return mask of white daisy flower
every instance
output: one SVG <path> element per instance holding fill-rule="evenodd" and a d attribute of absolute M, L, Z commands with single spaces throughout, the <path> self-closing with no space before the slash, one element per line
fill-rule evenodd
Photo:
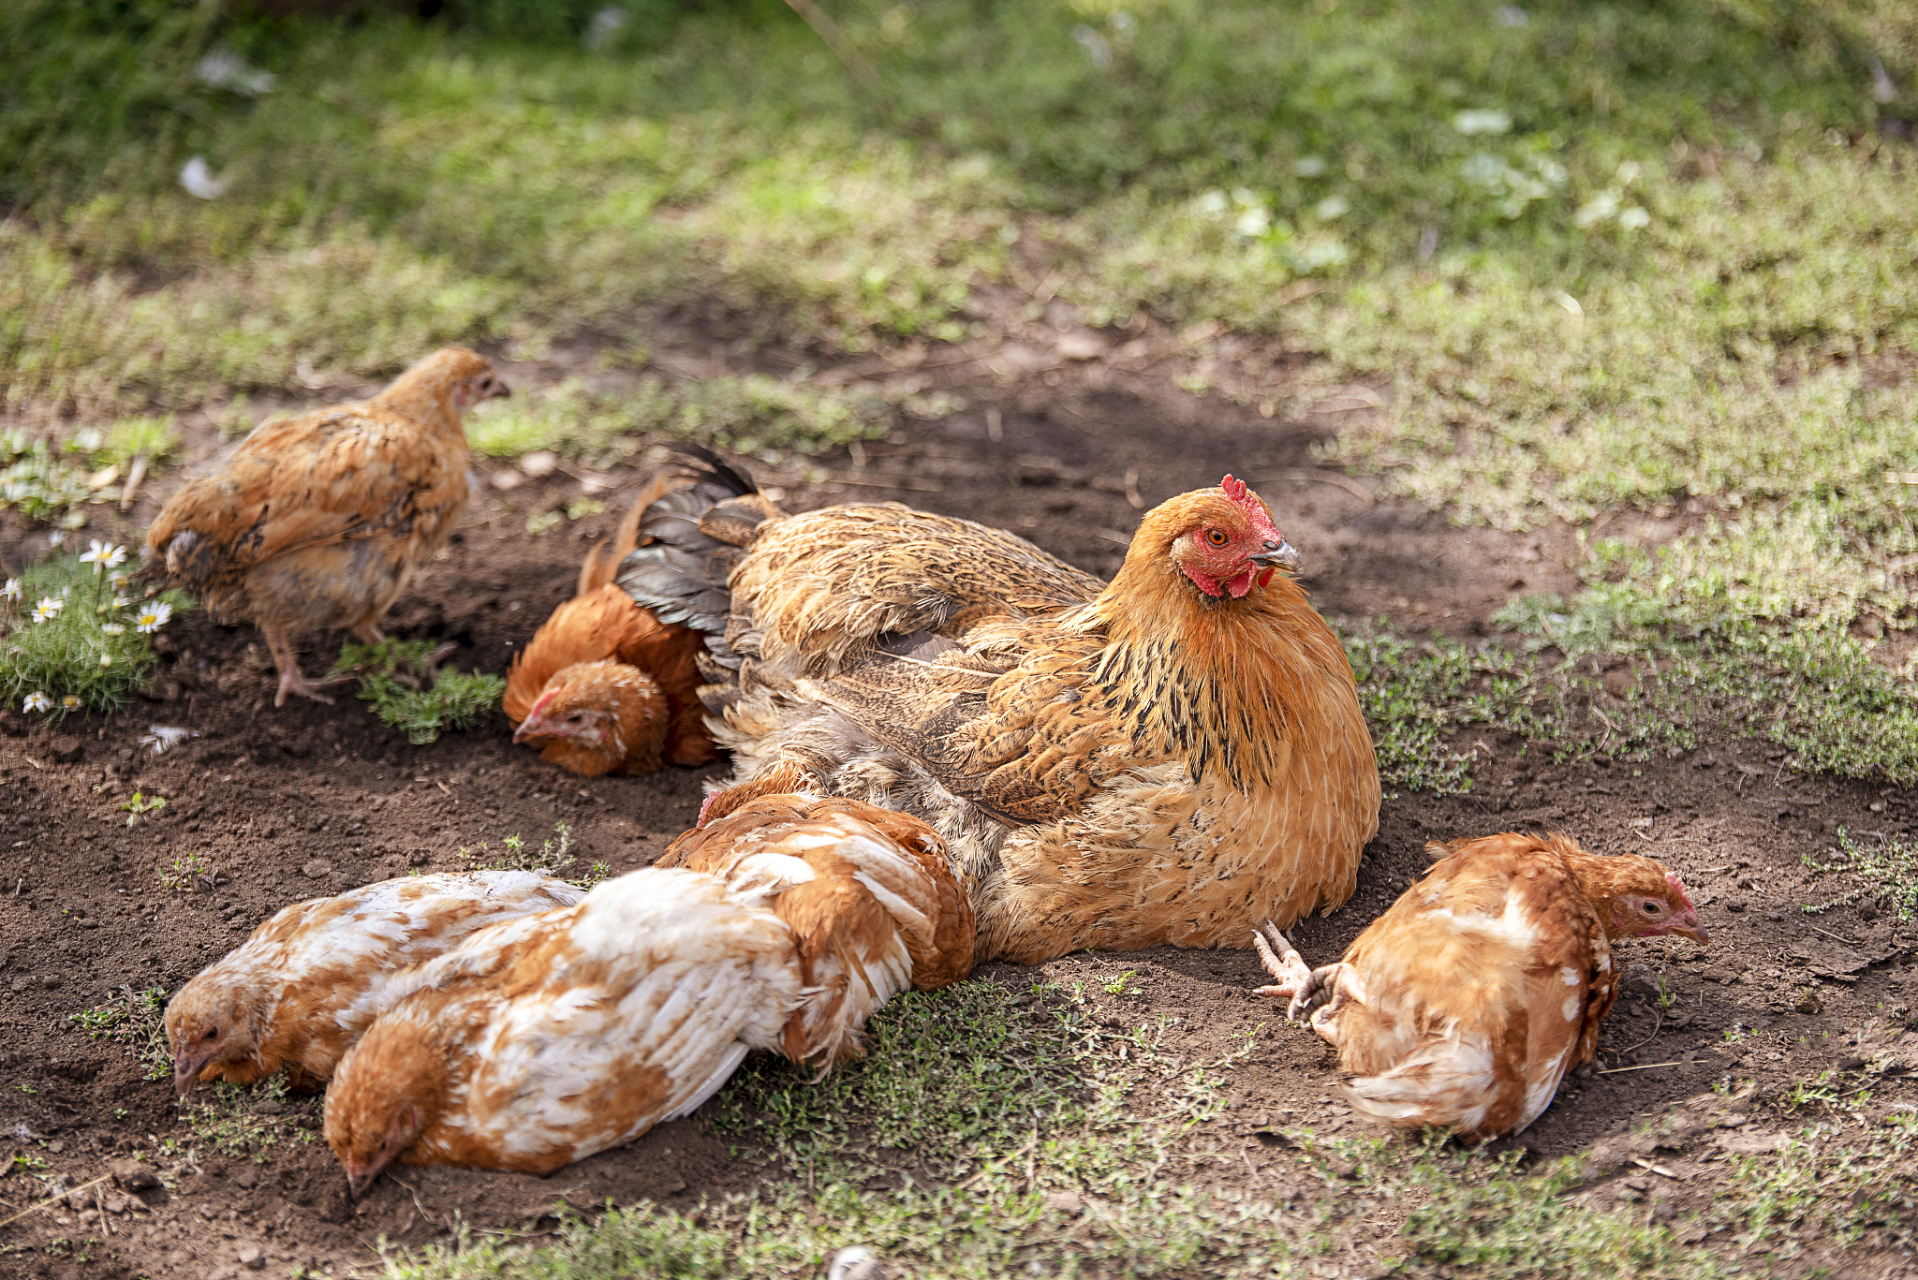
<path fill-rule="evenodd" d="M 48 621 L 56 618 L 64 607 L 65 600 L 58 597 L 44 597 L 37 606 L 34 613 L 35 620 L 39 622 Z"/>
<path fill-rule="evenodd" d="M 52 701 L 44 692 L 34 692 L 26 697 L 23 702 L 23 711 L 29 713 L 49 711 L 53 705 Z"/>
<path fill-rule="evenodd" d="M 136 622 L 136 628 L 139 632 L 148 634 L 155 633 L 169 621 L 172 611 L 170 604 L 161 601 L 151 603 L 139 613 Z"/>
<path fill-rule="evenodd" d="M 90 541 L 90 549 L 79 557 L 81 563 L 90 563 L 94 565 L 96 574 L 103 573 L 107 569 L 124 563 L 127 557 L 127 548 L 123 545 L 113 545 L 96 539 Z"/>
<path fill-rule="evenodd" d="M 67 538 L 67 531 L 56 529 L 48 532 L 48 540 L 51 547 L 58 548 L 64 544 Z"/>
<path fill-rule="evenodd" d="M 0 600 L 18 601 L 23 597 L 23 586 L 18 578 L 8 578 L 0 587 Z"/>
<path fill-rule="evenodd" d="M 124 634 L 126 628 L 123 624 L 113 623 L 103 623 L 100 629 L 103 634 L 114 636 Z"/>
<path fill-rule="evenodd" d="M 122 570 L 109 575 L 109 586 L 117 592 L 124 590 L 129 580 L 129 575 Z"/>
<path fill-rule="evenodd" d="M 64 696 L 61 700 L 61 704 L 62 708 L 68 711 L 72 711 L 80 709 L 82 705 L 82 699 L 76 695 L 70 694 Z"/>
<path fill-rule="evenodd" d="M 113 601 L 113 607 L 118 608 L 124 608 L 129 607 L 132 603 L 131 599 L 123 594 L 117 594 Z"/>
<path fill-rule="evenodd" d="M 112 664 L 113 659 L 110 654 L 104 652 L 100 655 L 99 662 L 102 668 L 109 668 Z"/>

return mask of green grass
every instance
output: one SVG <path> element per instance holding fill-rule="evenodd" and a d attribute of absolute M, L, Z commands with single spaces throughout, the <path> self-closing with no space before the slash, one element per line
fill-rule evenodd
<path fill-rule="evenodd" d="M 490 408 L 472 420 L 467 434 L 475 451 L 508 459 L 543 448 L 581 458 L 594 465 L 608 465 L 635 452 L 646 439 L 692 440 L 747 454 L 813 453 L 855 440 L 883 437 L 891 424 L 894 408 L 877 394 L 755 375 L 672 382 L 653 376 L 642 377 L 632 389 L 618 393 L 596 392 L 576 378 Z M 910 405 L 924 416 L 938 416 L 938 406 L 922 401 Z"/>
<path fill-rule="evenodd" d="M 1873 843 L 1861 843 L 1842 827 L 1838 831 L 1837 859 L 1827 862 L 1808 853 L 1803 856 L 1804 865 L 1816 871 L 1845 873 L 1856 885 L 1832 901 L 1804 906 L 1805 913 L 1818 914 L 1866 900 L 1888 906 L 1900 923 L 1909 922 L 1918 911 L 1918 845 L 1903 836 L 1881 836 Z"/>
<path fill-rule="evenodd" d="M 383 722 L 405 734 L 412 745 L 426 745 L 436 741 L 443 731 L 471 729 L 498 704 L 505 691 L 505 679 L 481 673 L 429 672 L 428 661 L 437 646 L 432 640 L 409 641 L 389 639 L 376 646 L 345 642 L 333 672 L 357 676 L 361 698 Z"/>
<path fill-rule="evenodd" d="M 141 1069 L 144 1078 L 151 1081 L 169 1078 L 174 1063 L 165 1030 L 164 1011 L 168 990 L 158 987 L 137 991 L 124 983 L 106 1004 L 68 1016 L 68 1020 L 93 1039 L 107 1039 L 120 1045 Z"/>
<path fill-rule="evenodd" d="M 84 711 L 114 711 L 125 705 L 155 659 L 150 637 L 164 628 L 175 611 L 189 607 L 188 598 L 177 590 L 143 601 L 129 581 L 124 547 L 112 547 L 95 540 L 82 555 L 56 554 L 34 563 L 0 585 L 0 704 L 56 720 Z M 84 558 L 104 552 L 118 559 L 91 564 Z"/>

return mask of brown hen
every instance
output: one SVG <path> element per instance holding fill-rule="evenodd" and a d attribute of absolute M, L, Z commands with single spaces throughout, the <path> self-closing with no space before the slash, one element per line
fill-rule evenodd
<path fill-rule="evenodd" d="M 1306 1015 L 1316 1032 L 1337 1048 L 1354 1107 L 1394 1125 L 1443 1127 L 1470 1141 L 1523 1130 L 1547 1108 L 1567 1070 L 1594 1059 L 1599 1025 L 1617 997 L 1612 944 L 1623 937 L 1677 935 L 1705 943 L 1708 938 L 1678 876 L 1648 857 L 1591 855 L 1569 837 L 1509 833 L 1429 848 L 1442 859 L 1353 942 L 1339 962 L 1312 972 L 1275 927 L 1253 939 L 1276 983 L 1259 992 L 1291 1001 L 1287 1016 Z"/>
<path fill-rule="evenodd" d="M 597 546 L 583 564 L 575 597 L 559 606 L 515 659 L 509 672 L 502 708 L 516 727 L 514 741 L 540 745 L 543 759 L 585 777 L 653 772 L 667 764 L 695 766 L 710 762 L 716 754 L 697 690 L 702 681 L 695 657 L 705 649 L 701 634 L 687 625 L 664 625 L 612 581 L 617 564 L 644 536 L 641 522 L 669 520 L 682 500 L 661 502 L 690 481 L 664 470 L 642 492 L 609 549 Z"/>
<path fill-rule="evenodd" d="M 1376 830 L 1379 786 L 1373 750 L 1341 646 L 1288 575 L 1298 555 L 1273 526 L 1269 507 L 1230 476 L 1221 486 L 1175 497 L 1144 516 L 1118 576 L 1106 585 L 1009 533 L 892 504 L 851 504 L 785 518 L 745 493 L 713 504 L 683 541 L 677 529 L 626 557 L 618 582 L 663 620 L 682 621 L 706 633 L 707 705 L 721 717 L 715 738 L 735 752 L 734 787 L 709 799 L 709 818 L 766 792 L 811 791 L 863 799 L 920 817 L 940 833 L 978 914 L 978 958 L 1034 962 L 1082 948 L 1241 945 L 1251 927 L 1341 905 L 1352 893 L 1361 849 Z"/>
<path fill-rule="evenodd" d="M 444 546 L 470 497 L 469 454 L 461 414 L 479 401 L 509 392 L 485 358 L 463 348 L 445 348 L 413 366 L 369 402 L 344 404 L 257 427 L 218 470 L 186 483 L 164 506 L 146 538 L 150 571 L 196 594 L 217 622 L 253 621 L 260 628 L 280 674 L 276 706 L 291 693 L 329 702 L 300 671 L 293 639 L 308 630 L 345 627 L 367 644 L 383 639 L 376 622 L 400 595 L 417 566 Z"/>

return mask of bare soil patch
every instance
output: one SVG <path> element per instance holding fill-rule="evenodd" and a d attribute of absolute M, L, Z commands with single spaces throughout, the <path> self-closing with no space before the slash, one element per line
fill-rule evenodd
<path fill-rule="evenodd" d="M 43 1161 L 76 1188 L 120 1169 L 64 1206 L 0 1227 L 0 1275 L 171 1279 L 330 1266 L 335 1275 L 378 1270 L 380 1238 L 402 1247 L 445 1239 L 458 1220 L 480 1230 L 543 1230 L 553 1203 L 653 1202 L 683 1211 L 754 1184 L 766 1170 L 696 1116 L 546 1178 L 407 1168 L 355 1207 L 318 1133 L 318 1098 L 278 1103 L 279 1141 L 255 1158 L 211 1154 L 176 1113 L 168 1081 L 147 1081 L 121 1049 L 68 1021 L 121 989 L 176 988 L 282 905 L 392 875 L 465 866 L 460 852 L 517 833 L 533 845 L 568 823 L 580 869 L 600 860 L 615 874 L 648 865 L 696 815 L 707 770 L 583 783 L 509 744 L 504 718 L 413 748 L 343 691 L 336 705 L 271 707 L 271 667 L 251 630 L 216 627 L 196 613 L 171 627 L 155 696 L 118 715 L 0 739 L 0 1154 Z M 1735 1115 L 1721 1107 L 1657 1153 L 1658 1175 L 1621 1158 L 1596 1195 L 1666 1219 L 1712 1196 L 1737 1152 L 1759 1152 L 1778 1130 L 1835 1114 L 1788 1110 L 1788 1090 L 1833 1068 L 1854 1088 L 1857 1031 L 1908 1016 L 1912 930 L 1867 904 L 1808 918 L 1800 906 L 1837 897 L 1845 886 L 1801 861 L 1830 847 L 1836 830 L 1907 831 L 1910 793 L 1781 772 L 1778 751 L 1729 739 L 1653 764 L 1542 762 L 1509 735 L 1486 729 L 1453 742 L 1478 754 L 1476 794 L 1390 798 L 1350 906 L 1293 934 L 1309 961 L 1329 959 L 1422 870 L 1425 841 L 1511 828 L 1566 829 L 1597 850 L 1651 852 L 1684 872 L 1715 938 L 1709 951 L 1678 941 L 1628 944 L 1626 991 L 1602 1036 L 1601 1073 L 1571 1082 L 1521 1144 L 1546 1157 L 1592 1149 L 1731 1076 L 1759 1083 Z M 1517 591 L 1571 588 L 1569 530 L 1503 535 L 1371 496 L 1366 481 L 1319 467 L 1310 450 L 1345 404 L 1323 388 L 1273 407 L 1178 389 L 1196 359 L 1174 334 L 1090 335 L 1111 358 L 1074 359 L 1066 330 L 1026 358 L 956 349 L 850 370 L 847 377 L 910 376 L 963 395 L 966 409 L 855 450 L 759 472 L 793 509 L 855 499 L 894 499 L 1011 528 L 1086 569 L 1109 576 L 1142 507 L 1234 472 L 1261 489 L 1306 559 L 1306 582 L 1324 613 L 1349 620 L 1379 616 L 1469 636 Z M 1200 1060 L 1224 1054 L 1261 1026 L 1253 1055 L 1228 1078 L 1232 1109 L 1208 1128 L 1235 1157 L 1213 1170 L 1218 1182 L 1280 1195 L 1309 1177 L 1281 1131 L 1349 1132 L 1357 1125 L 1337 1095 L 1330 1051 L 1249 992 L 1262 978 L 1251 953 L 1158 951 L 1073 956 L 1033 970 L 988 965 L 979 978 L 1020 987 L 1041 977 L 1084 992 L 1114 1029 L 1164 1022 L 1168 1050 Z M 393 634 L 459 641 L 454 665 L 496 673 L 570 590 L 578 560 L 642 475 L 617 471 L 607 513 L 529 538 L 525 515 L 580 492 L 565 473 L 514 488 L 510 512 L 478 503 L 454 544 L 389 618 Z M 1837 1245 L 1774 1274 L 1907 1275 L 1907 1260 Z M 0 548 L 9 565 L 44 546 L 43 536 L 8 524 Z M 157 722 L 197 734 L 159 757 L 138 741 Z M 37 1182 L 0 1175 L 0 1219 L 24 1207 Z M 159 875 L 187 856 L 206 872 L 190 892 L 165 889 Z M 736 349 L 685 340 L 685 360 L 742 363 Z M 129 828 L 123 806 L 136 790 L 169 802 Z M 137 1150 L 175 1185 L 143 1187 L 125 1163 Z M 1902 1076 L 1874 1081 L 1878 1111 L 1914 1093 Z M 125 526 L 133 537 L 179 473 L 159 481 Z M 338 636 L 308 642 L 308 670 L 329 661 Z M 563 363 L 510 371 L 524 381 L 561 375 Z"/>

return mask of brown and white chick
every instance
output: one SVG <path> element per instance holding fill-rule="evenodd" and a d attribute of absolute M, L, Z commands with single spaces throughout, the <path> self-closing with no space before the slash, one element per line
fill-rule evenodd
<path fill-rule="evenodd" d="M 1275 927 L 1253 936 L 1266 968 L 1278 980 L 1258 992 L 1289 1001 L 1288 1018 L 1306 1016 L 1313 1030 L 1336 1048 L 1354 1109 L 1376 1119 L 1403 1126 L 1435 1126 L 1472 1141 L 1523 1130 L 1547 1109 L 1568 1069 L 1594 1060 L 1599 1024 L 1618 993 L 1611 944 L 1625 937 L 1677 935 L 1705 944 L 1709 938 L 1678 876 L 1647 856 L 1594 856 L 1569 837 L 1507 833 L 1428 848 L 1441 860 L 1352 942 L 1340 962 L 1312 971 Z"/>
<path fill-rule="evenodd" d="M 276 706 L 291 693 L 330 702 L 299 669 L 293 639 L 311 629 L 346 628 L 367 644 L 382 640 L 377 621 L 400 595 L 417 567 L 444 546 L 470 498 L 469 453 L 461 415 L 477 403 L 509 392 L 487 360 L 464 348 L 444 348 L 415 365 L 368 402 L 343 404 L 257 427 L 219 468 L 187 483 L 170 498 L 147 534 L 148 573 L 194 593 L 217 622 L 252 621 L 260 628 L 280 674 Z"/>
<path fill-rule="evenodd" d="M 170 1001 L 164 1019 L 175 1065 L 175 1086 L 184 1094 L 196 1079 L 249 1085 L 284 1067 L 295 1088 L 318 1089 L 332 1075 L 335 1065 L 379 1012 L 405 989 L 408 967 L 443 953 L 482 927 L 576 903 L 586 891 L 563 881 L 521 870 L 405 876 L 284 908 L 258 927 L 246 942 L 187 983 Z"/>
<path fill-rule="evenodd" d="M 385 1011 L 340 1064 L 325 1100 L 324 1133 L 358 1198 L 390 1163 L 447 1164 L 543 1174 L 641 1135 L 654 1125 L 689 1113 L 719 1089 L 753 1046 L 777 1050 L 803 991 L 792 930 L 772 912 L 739 903 L 719 877 L 689 870 L 649 868 L 601 883 L 573 907 L 499 926 L 473 936 L 459 949 L 419 967 L 416 989 Z"/>
<path fill-rule="evenodd" d="M 861 1029 L 869 1017 L 907 987 L 928 991 L 946 986 L 971 972 L 975 939 L 973 911 L 963 887 L 948 868 L 945 843 L 927 823 L 854 800 L 794 794 L 760 797 L 710 824 L 681 834 L 657 864 L 708 871 L 724 879 L 735 899 L 765 907 L 792 928 L 804 997 L 785 1028 L 780 1051 L 793 1060 L 829 1067 L 859 1053 Z"/>

